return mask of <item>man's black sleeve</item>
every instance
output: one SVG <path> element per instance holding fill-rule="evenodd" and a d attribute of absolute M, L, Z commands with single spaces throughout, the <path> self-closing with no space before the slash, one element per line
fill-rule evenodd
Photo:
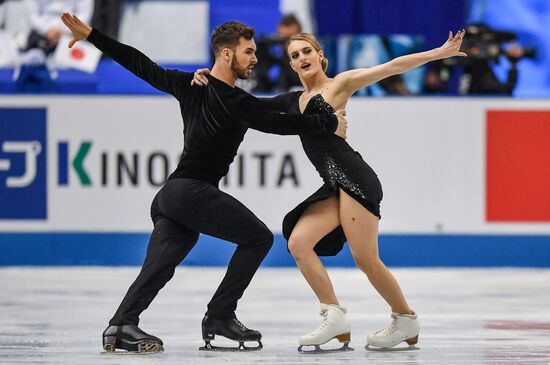
<path fill-rule="evenodd" d="M 273 111 L 288 113 L 292 106 L 298 101 L 294 100 L 299 97 L 300 93 L 298 90 L 293 92 L 289 92 L 278 95 L 274 97 L 259 97 L 258 100 L 264 108 Z"/>
<path fill-rule="evenodd" d="M 190 83 L 193 77 L 192 73 L 183 72 L 175 70 L 166 70 L 158 65 L 138 50 L 132 47 L 119 42 L 103 34 L 99 31 L 93 28 L 87 40 L 122 66 L 157 89 L 175 96 L 179 100 L 185 97 L 186 92 L 190 89 Z"/>
<path fill-rule="evenodd" d="M 251 95 L 248 94 L 240 100 L 235 109 L 235 115 L 237 122 L 248 128 L 256 129 L 263 132 L 284 135 L 292 135 L 308 133 L 334 133 L 339 123 L 335 114 L 310 114 L 306 115 L 296 114 L 288 114 L 271 109 L 266 103 L 259 100 Z M 278 100 L 274 104 L 281 106 Z"/>

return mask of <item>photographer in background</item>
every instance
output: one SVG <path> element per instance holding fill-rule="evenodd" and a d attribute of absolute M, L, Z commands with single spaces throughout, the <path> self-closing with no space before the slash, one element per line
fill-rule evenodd
<path fill-rule="evenodd" d="M 5 23 L 5 3 L 4 5 L 5 0 L 0 0 L 0 31 L 4 29 Z"/>
<path fill-rule="evenodd" d="M 278 24 L 277 33 L 271 36 L 260 38 L 257 43 L 257 53 L 258 57 L 261 61 L 255 67 L 253 72 L 256 83 L 253 92 L 285 92 L 297 87 L 302 87 L 297 73 L 292 70 L 287 53 L 288 40 L 292 36 L 302 31 L 302 26 L 294 14 L 287 14 L 282 17 Z M 275 67 L 278 73 L 274 78 L 272 73 Z"/>
<path fill-rule="evenodd" d="M 95 0 L 92 22 L 92 27 L 99 29 L 101 29 L 104 34 L 114 39 L 118 39 L 119 31 L 123 8 L 124 0 Z"/>
<path fill-rule="evenodd" d="M 55 60 L 55 51 L 60 41 L 67 32 L 66 28 L 60 19 L 63 12 L 75 13 L 82 20 L 87 22 L 91 20 L 94 3 L 94 0 L 22 0 L 30 26 L 30 30 L 24 50 L 20 58 L 20 68 L 16 67 L 14 74 L 15 88 L 18 92 L 54 92 L 57 86 L 56 81 L 58 74 Z"/>
<path fill-rule="evenodd" d="M 464 67 L 464 72 L 460 80 L 459 94 L 490 94 L 511 95 L 518 79 L 517 62 L 526 57 L 534 58 L 535 54 L 535 50 L 531 48 L 524 48 L 516 43 L 512 43 L 505 47 L 504 44 L 511 41 L 515 41 L 518 37 L 515 33 L 496 30 L 490 28 L 484 24 L 472 24 L 466 28 L 466 36 L 463 43 L 463 50 L 470 56 L 465 60 L 458 60 Z M 505 82 L 501 82 L 494 73 L 491 66 L 499 63 L 500 56 L 506 57 L 510 62 L 510 68 Z"/>
<path fill-rule="evenodd" d="M 27 49 L 39 49 L 48 55 L 54 51 L 59 41 L 66 31 L 60 19 L 63 12 L 70 12 L 75 14 L 83 21 L 89 23 L 91 19 L 94 5 L 94 0 L 23 0 L 25 8 L 31 27 L 31 32 L 28 39 Z"/>

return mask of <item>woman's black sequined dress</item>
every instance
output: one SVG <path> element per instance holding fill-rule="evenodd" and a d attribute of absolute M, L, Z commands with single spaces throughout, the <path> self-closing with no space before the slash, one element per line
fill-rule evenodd
<path fill-rule="evenodd" d="M 318 190 L 286 215 L 283 222 L 283 235 L 288 240 L 294 227 L 307 207 L 316 202 L 326 199 L 339 192 L 339 187 L 357 201 L 370 212 L 380 218 L 380 204 L 383 195 L 380 182 L 375 172 L 362 158 L 360 154 L 352 149 L 350 145 L 343 139 L 333 134 L 306 134 L 300 136 L 304 151 L 325 183 Z M 346 240 L 342 227 L 340 226 L 321 240 L 315 247 L 315 252 L 320 256 L 329 256 L 336 255 L 342 248 Z M 335 113 L 333 107 L 325 101 L 320 93 L 310 99 L 303 114 Z M 302 92 L 295 92 L 290 95 L 291 106 L 289 113 L 300 113 L 298 100 Z"/>

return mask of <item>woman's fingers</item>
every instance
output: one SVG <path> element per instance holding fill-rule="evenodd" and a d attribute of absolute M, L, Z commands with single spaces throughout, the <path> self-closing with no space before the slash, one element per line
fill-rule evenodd
<path fill-rule="evenodd" d="M 194 79 L 193 79 L 197 85 L 204 86 L 206 86 L 208 83 L 208 78 L 205 76 L 211 71 L 208 69 L 198 69 L 194 74 Z"/>
<path fill-rule="evenodd" d="M 463 29 L 458 31 L 457 32 L 454 36 L 452 36 L 452 32 L 449 32 L 449 39 L 447 40 L 454 40 L 463 39 L 463 38 L 465 34 L 465 30 Z"/>

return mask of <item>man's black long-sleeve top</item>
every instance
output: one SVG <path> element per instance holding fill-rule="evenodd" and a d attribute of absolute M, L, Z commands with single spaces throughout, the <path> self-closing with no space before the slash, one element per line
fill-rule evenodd
<path fill-rule="evenodd" d="M 190 86 L 194 74 L 175 70 L 165 70 L 136 49 L 116 41 L 93 29 L 88 37 L 89 41 L 124 67 L 156 88 L 172 95 L 179 101 L 184 127 L 184 146 L 182 156 L 176 169 L 169 178 L 185 177 L 208 181 L 216 185 L 222 177 L 226 175 L 248 128 L 252 128 L 264 132 L 285 135 L 308 133 L 332 133 L 336 130 L 338 122 L 334 114 L 318 115 L 290 115 L 268 110 L 265 105 L 256 98 L 237 87 L 233 87 L 209 75 L 209 87 Z"/>

